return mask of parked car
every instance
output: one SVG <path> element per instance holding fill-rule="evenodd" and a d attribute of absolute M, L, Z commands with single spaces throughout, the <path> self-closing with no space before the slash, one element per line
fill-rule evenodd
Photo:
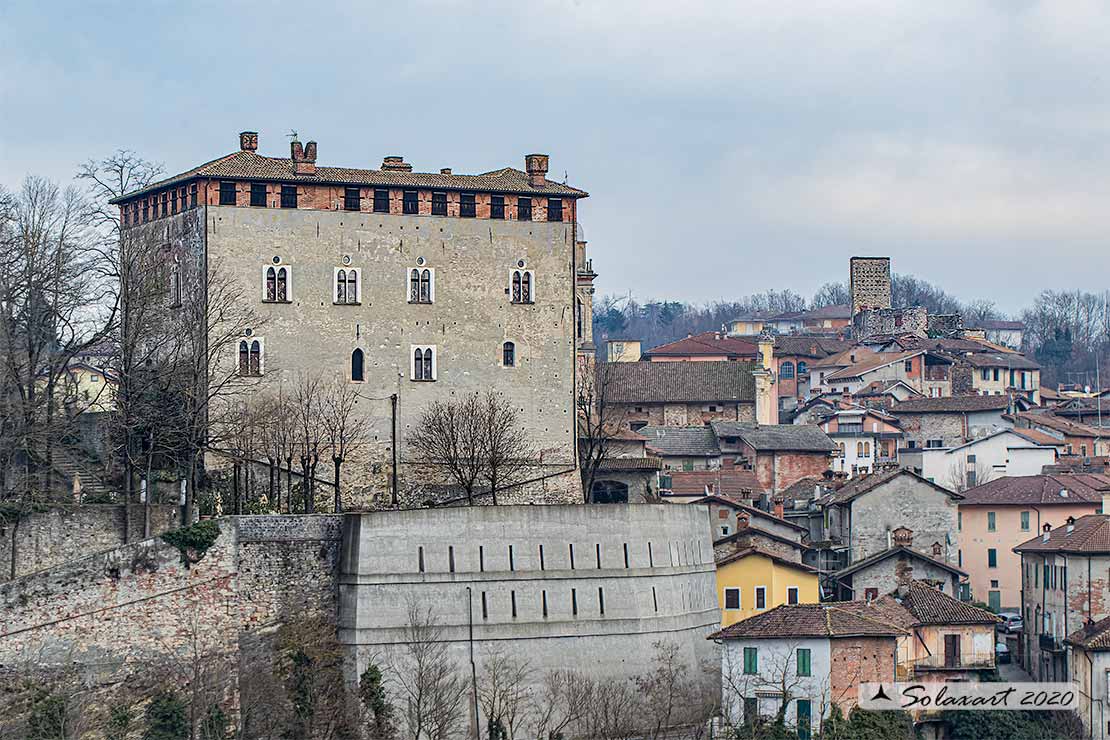
<path fill-rule="evenodd" d="M 997 643 L 995 648 L 996 656 L 996 663 L 1000 664 L 1011 663 L 1011 655 L 1008 647 L 1004 641 Z"/>
<path fill-rule="evenodd" d="M 998 616 L 1003 620 L 997 626 L 998 631 L 1008 633 L 1021 632 L 1023 628 L 1023 623 L 1022 616 L 1017 613 L 1000 613 Z"/>

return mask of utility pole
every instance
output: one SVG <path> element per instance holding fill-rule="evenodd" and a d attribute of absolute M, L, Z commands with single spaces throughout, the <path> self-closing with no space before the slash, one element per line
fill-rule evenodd
<path fill-rule="evenodd" d="M 468 634 L 469 656 L 472 684 L 472 708 L 474 719 L 474 736 L 475 740 L 480 740 L 479 710 L 476 677 L 476 670 L 474 658 L 473 621 L 473 610 L 472 587 L 468 585 L 466 588 L 468 600 Z"/>

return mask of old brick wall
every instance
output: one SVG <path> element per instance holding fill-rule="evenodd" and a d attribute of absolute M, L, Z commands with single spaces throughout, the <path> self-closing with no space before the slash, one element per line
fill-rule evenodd
<path fill-rule="evenodd" d="M 819 478 L 830 468 L 830 459 L 828 453 L 792 452 L 761 453 L 757 456 L 754 468 L 757 478 L 766 490 L 776 493 L 785 489 L 802 479 L 814 477 Z"/>
<path fill-rule="evenodd" d="M 831 695 L 846 716 L 857 705 L 859 684 L 866 682 L 889 682 L 895 680 L 896 641 L 893 637 L 875 638 L 850 637 L 831 639 L 831 664 L 830 679 Z"/>
<path fill-rule="evenodd" d="M 146 507 L 139 505 L 90 505 L 77 506 L 53 505 L 43 511 L 35 512 L 16 522 L 0 521 L 0 581 L 8 580 L 13 576 L 12 563 L 13 552 L 15 557 L 15 577 L 46 569 L 62 563 L 114 548 L 127 542 L 143 539 Z M 171 505 L 152 505 L 149 510 L 151 535 L 156 535 L 176 527 L 178 520 L 178 507 Z"/>

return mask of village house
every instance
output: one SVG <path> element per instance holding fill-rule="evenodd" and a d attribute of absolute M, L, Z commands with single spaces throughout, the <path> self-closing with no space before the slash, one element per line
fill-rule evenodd
<path fill-rule="evenodd" d="M 1016 427 L 1036 430 L 1062 441 L 1065 449 L 1064 454 L 1082 457 L 1099 457 L 1110 455 L 1110 434 L 1097 428 L 1050 413 L 1022 412 L 1013 417 Z"/>
<path fill-rule="evenodd" d="M 1034 403 L 1039 403 L 1040 365 L 1018 353 L 1010 352 L 979 352 L 958 356 L 958 366 L 970 368 L 967 374 L 970 381 L 971 393 L 981 395 L 1006 395 L 1010 393 L 1018 393 Z"/>
<path fill-rule="evenodd" d="M 851 564 L 887 550 L 894 545 L 893 534 L 898 528 L 911 527 L 918 541 L 930 552 L 934 543 L 941 544 L 941 559 L 954 564 L 957 558 L 956 540 L 959 494 L 945 489 L 905 469 L 895 469 L 863 476 L 850 480 L 820 502 L 825 511 L 826 534 L 823 539 L 846 551 L 846 564 Z"/>
<path fill-rule="evenodd" d="M 933 540 L 930 555 L 912 548 L 914 532 L 906 527 L 899 527 L 891 533 L 892 546 L 833 573 L 826 584 L 822 584 L 824 592 L 837 601 L 846 601 L 858 599 L 872 600 L 914 580 L 922 581 L 954 598 L 961 598 L 963 594 L 962 584 L 967 576 L 966 572 L 950 563 L 944 556 L 944 545 L 939 541 Z"/>
<path fill-rule="evenodd" d="M 1089 622 L 1098 622 L 1110 615 L 1110 517 L 1103 514 L 1087 514 L 1056 527 L 1044 522 L 1040 534 L 1014 548 L 1021 558 L 1021 583 L 1023 630 L 1021 648 L 1024 669 L 1037 681 L 1072 681 L 1065 639 Z M 1102 510 L 1107 512 L 1110 499 L 1104 496 Z"/>
<path fill-rule="evenodd" d="M 912 455 L 907 455 L 907 465 L 912 465 L 921 476 L 951 490 L 961 491 L 1004 476 L 1025 476 L 1039 474 L 1045 466 L 1052 465 L 1057 461 L 1059 441 L 1036 430 L 1015 428 L 1000 430 L 955 447 L 917 448 Z"/>
<path fill-rule="evenodd" d="M 722 713 L 729 724 L 736 726 L 759 717 L 775 717 L 785 700 L 784 718 L 787 724 L 797 728 L 798 737 L 808 739 L 816 734 L 835 704 L 846 717 L 857 706 L 860 683 L 889 681 L 895 676 L 898 641 L 909 637 L 905 630 L 830 604 L 782 605 L 735 623 L 709 636 L 721 644 Z"/>
<path fill-rule="evenodd" d="M 641 343 L 639 340 L 621 339 L 615 339 L 609 338 L 606 343 L 606 362 L 637 362 L 641 360 Z"/>
<path fill-rule="evenodd" d="M 852 394 L 852 400 L 862 406 L 889 410 L 896 404 L 911 398 L 919 398 L 924 395 L 903 380 L 887 380 L 885 381 L 875 381 Z"/>
<path fill-rule="evenodd" d="M 805 541 L 809 535 L 807 529 L 783 518 L 781 504 L 772 513 L 722 494 L 702 496 L 691 503 L 709 506 L 710 527 L 715 549 L 722 553 L 752 546 L 758 546 L 772 553 L 797 562 L 802 562 L 801 552 L 805 549 Z"/>
<path fill-rule="evenodd" d="M 773 494 L 779 492 L 805 477 L 820 476 L 829 469 L 831 456 L 837 447 L 819 427 L 795 425 L 759 424 L 714 421 L 712 427 L 723 455 L 736 457 L 737 465 L 753 470 L 762 487 Z"/>
<path fill-rule="evenodd" d="M 979 319 L 965 324 L 965 336 L 976 338 L 981 338 L 994 344 L 999 345 L 1015 350 L 1020 350 L 1022 346 L 1025 328 L 1024 323 L 1020 321 Z"/>
<path fill-rule="evenodd" d="M 911 635 L 910 639 L 900 640 L 898 654 L 898 681 L 954 681 L 979 680 L 996 668 L 995 642 L 998 617 L 994 614 L 953 597 L 921 580 L 913 580 L 876 599 L 837 602 L 840 607 L 905 630 Z"/>
<path fill-rule="evenodd" d="M 702 332 L 648 350 L 642 354 L 643 359 L 652 362 L 706 361 L 741 361 L 750 362 L 758 359 L 759 355 L 757 342 L 741 339 L 717 332 Z"/>
<path fill-rule="evenodd" d="M 649 425 L 639 429 L 638 433 L 646 439 L 647 450 L 661 459 L 665 470 L 700 471 L 717 469 L 721 467 L 721 453 L 715 434 L 710 426 L 705 425 L 684 427 L 674 427 Z"/>
<path fill-rule="evenodd" d="M 839 391 L 846 394 L 855 394 L 878 383 L 901 381 L 922 395 L 932 397 L 952 396 L 951 370 L 953 362 L 941 354 L 919 350 L 910 351 L 876 353 L 855 363 L 824 374 L 823 379 L 817 387 L 819 392 L 828 393 Z"/>
<path fill-rule="evenodd" d="M 921 472 L 921 463 L 906 455 L 916 449 L 955 447 L 980 436 L 984 436 L 1014 425 L 1004 417 L 1010 407 L 1009 399 L 1005 396 L 954 396 L 939 398 L 922 398 L 906 400 L 895 405 L 890 412 L 900 419 L 906 445 L 900 452 L 902 464 Z"/>
<path fill-rule="evenodd" d="M 1110 740 L 1110 708 L 1107 703 L 1110 696 L 1110 616 L 1094 622 L 1086 623 L 1070 635 L 1064 642 L 1070 649 L 1070 677 L 1081 687 L 1078 692 L 1079 702 L 1077 713 L 1083 723 L 1085 735 L 1093 740 Z"/>
<path fill-rule="evenodd" d="M 801 316 L 802 324 L 802 331 L 808 333 L 840 333 L 851 326 L 851 304 L 834 304 L 802 312 Z"/>
<path fill-rule="evenodd" d="M 966 490 L 959 506 L 960 565 L 968 572 L 971 597 L 983 601 L 996 611 L 1021 609 L 1020 556 L 1012 549 L 1039 532 L 1045 524 L 1061 528 L 1069 518 L 1075 519 L 1099 511 L 1104 493 L 1110 490 L 1110 475 L 1037 474 L 997 478 Z"/>
<path fill-rule="evenodd" d="M 770 551 L 752 545 L 729 550 L 716 557 L 717 588 L 721 607 L 721 626 L 725 627 L 753 615 L 782 605 L 815 604 L 820 601 L 817 572 L 800 562 L 783 557 Z"/>
<path fill-rule="evenodd" d="M 880 466 L 897 464 L 898 456 L 897 451 L 901 445 L 902 433 L 897 418 L 880 410 L 857 407 L 841 408 L 820 420 L 819 425 L 836 444 L 838 449 L 832 460 L 832 470 L 844 473 L 849 477 L 875 472 Z"/>
<path fill-rule="evenodd" d="M 598 400 L 604 407 L 603 414 L 607 422 L 624 425 L 634 431 L 650 426 L 682 427 L 701 426 L 714 421 L 755 421 L 756 389 L 751 364 L 736 362 L 637 362 L 599 363 L 597 367 Z"/>

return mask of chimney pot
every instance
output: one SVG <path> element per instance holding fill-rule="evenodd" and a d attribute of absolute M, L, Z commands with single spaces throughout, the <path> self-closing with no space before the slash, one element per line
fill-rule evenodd
<path fill-rule="evenodd" d="M 780 518 L 784 518 L 784 505 L 782 501 L 775 501 L 773 511 L 774 516 Z"/>
<path fill-rule="evenodd" d="M 258 133 L 251 131 L 244 131 L 239 133 L 241 151 L 257 151 L 258 145 Z"/>
<path fill-rule="evenodd" d="M 453 170 L 449 167 L 444 167 L 446 168 L 441 168 L 440 173 L 440 174 L 445 175 L 451 175 Z"/>
<path fill-rule="evenodd" d="M 381 169 L 384 171 L 395 171 L 412 172 L 412 165 L 405 162 L 402 156 L 396 155 L 392 155 L 384 157 Z"/>
<path fill-rule="evenodd" d="M 549 163 L 549 156 L 545 154 L 528 154 L 525 159 L 526 172 L 528 173 L 530 185 L 534 187 L 542 187 L 546 182 L 546 175 L 548 171 Z"/>
<path fill-rule="evenodd" d="M 317 145 L 315 141 L 310 141 L 303 145 L 298 141 L 295 140 L 291 142 L 291 158 L 294 168 L 294 174 L 299 175 L 316 175 L 316 167 Z"/>

